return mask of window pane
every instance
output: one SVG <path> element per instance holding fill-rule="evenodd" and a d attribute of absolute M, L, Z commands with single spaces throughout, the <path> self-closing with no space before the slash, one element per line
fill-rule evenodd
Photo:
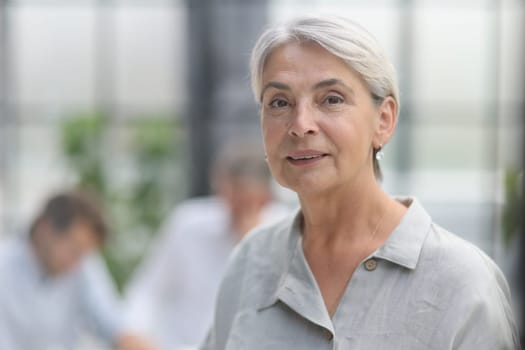
<path fill-rule="evenodd" d="M 69 104 L 90 105 L 93 101 L 93 96 L 95 76 L 94 67 L 94 11 L 89 7 L 18 6 L 10 8 L 11 24 L 11 38 L 13 53 L 13 64 L 14 88 L 20 103 L 31 104 L 49 104 L 60 105 Z"/>

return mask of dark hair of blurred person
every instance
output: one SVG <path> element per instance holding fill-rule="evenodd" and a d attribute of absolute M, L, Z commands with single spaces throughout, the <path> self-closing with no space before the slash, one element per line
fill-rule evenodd
<path fill-rule="evenodd" d="M 99 248 L 107 236 L 107 226 L 100 205 L 95 196 L 80 192 L 65 192 L 54 196 L 50 198 L 31 226 L 30 235 L 36 253 L 41 263 L 49 274 L 58 274 L 66 272 L 75 267 L 80 261 L 83 256 Z"/>

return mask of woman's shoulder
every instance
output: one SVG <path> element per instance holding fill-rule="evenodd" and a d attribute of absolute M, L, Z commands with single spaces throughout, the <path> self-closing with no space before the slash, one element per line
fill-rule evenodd
<path fill-rule="evenodd" d="M 421 253 L 420 262 L 422 267 L 431 269 L 433 274 L 455 288 L 472 291 L 479 294 L 488 289 L 496 288 L 503 292 L 507 298 L 511 298 L 508 294 L 509 288 L 503 273 L 497 265 L 484 251 L 474 244 L 438 225 L 434 223 L 431 226 L 431 230 L 423 246 Z"/>
<path fill-rule="evenodd" d="M 224 336 L 228 334 L 230 327 L 237 312 L 244 308 L 256 305 L 264 293 L 271 279 L 279 275 L 280 270 L 285 268 L 288 245 L 290 241 L 295 215 L 290 215 L 270 225 L 258 227 L 246 235 L 230 255 L 226 270 L 223 275 L 216 302 L 214 333 L 219 338 L 212 340 L 219 344 L 223 344 L 225 340 Z"/>
<path fill-rule="evenodd" d="M 289 253 L 289 248 L 292 236 L 292 228 L 294 224 L 295 215 L 290 215 L 274 223 L 256 228 L 247 234 L 235 248 L 229 258 L 222 282 L 221 290 L 229 290 L 225 294 L 252 294 L 247 290 L 252 290 L 251 286 L 255 284 L 262 283 L 267 279 L 279 273 L 287 264 Z"/>
<path fill-rule="evenodd" d="M 454 337 L 458 339 L 464 339 L 465 343 L 494 344 L 491 348 L 511 348 L 511 343 L 516 341 L 517 330 L 512 308 L 510 290 L 504 275 L 495 262 L 484 252 L 474 244 L 443 228 L 433 223 L 421 252 L 420 260 L 416 269 L 420 285 L 418 294 L 444 312 L 449 329 L 455 332 Z"/>
<path fill-rule="evenodd" d="M 268 262 L 276 262 L 276 257 L 287 253 L 287 248 L 296 216 L 295 214 L 291 214 L 269 224 L 259 226 L 248 233 L 244 237 L 235 248 L 230 257 L 229 265 L 231 269 L 244 269 L 249 266 L 253 268 L 253 264 L 264 264 Z"/>

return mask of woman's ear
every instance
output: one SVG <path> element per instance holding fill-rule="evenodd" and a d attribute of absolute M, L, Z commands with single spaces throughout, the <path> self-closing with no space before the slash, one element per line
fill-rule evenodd
<path fill-rule="evenodd" d="M 379 114 L 379 118 L 375 135 L 374 140 L 374 146 L 377 148 L 388 143 L 390 140 L 395 130 L 397 123 L 397 118 L 398 106 L 396 100 L 391 96 L 387 96 L 382 102 L 378 108 Z"/>

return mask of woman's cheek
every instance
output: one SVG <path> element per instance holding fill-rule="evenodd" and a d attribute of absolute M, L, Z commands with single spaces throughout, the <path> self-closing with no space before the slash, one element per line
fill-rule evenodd
<path fill-rule="evenodd" d="M 262 126 L 264 143 L 267 154 L 269 155 L 274 152 L 275 152 L 280 140 L 282 132 L 281 127 L 279 127 L 278 123 L 273 122 L 268 120 L 263 120 Z"/>
<path fill-rule="evenodd" d="M 280 139 L 278 134 L 278 130 L 274 129 L 268 125 L 263 125 L 263 140 L 265 153 L 267 158 L 266 159 L 272 173 L 275 176 L 278 171 L 279 166 L 278 162 L 280 158 L 279 153 L 279 149 Z"/>

